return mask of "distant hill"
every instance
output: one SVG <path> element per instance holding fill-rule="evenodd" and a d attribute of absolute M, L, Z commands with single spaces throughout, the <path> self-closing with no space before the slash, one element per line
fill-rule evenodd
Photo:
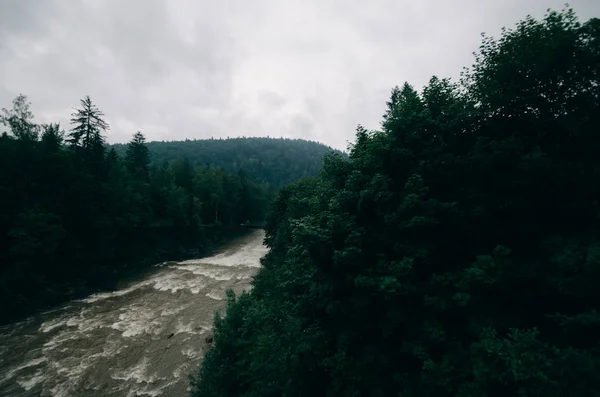
<path fill-rule="evenodd" d="M 171 161 L 181 158 L 186 158 L 193 164 L 197 166 L 208 165 L 221 168 L 228 172 L 234 173 L 241 169 L 253 180 L 258 183 L 266 183 L 276 188 L 297 180 L 304 176 L 316 175 L 321 167 L 323 156 L 333 151 L 340 152 L 318 142 L 297 139 L 244 137 L 240 138 L 195 140 L 160 142 L 156 141 L 147 143 L 151 159 L 156 162 Z M 122 144 L 113 145 L 118 154 L 123 155 L 125 151 L 126 145 Z"/>

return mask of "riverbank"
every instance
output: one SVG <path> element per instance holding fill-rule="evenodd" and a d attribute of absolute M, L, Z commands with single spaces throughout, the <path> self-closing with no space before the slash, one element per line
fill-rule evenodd
<path fill-rule="evenodd" d="M 162 396 L 183 396 L 189 393 L 189 374 L 196 374 L 208 346 L 205 339 L 212 331 L 214 313 L 224 308 L 228 288 L 238 293 L 249 288 L 253 276 L 260 267 L 260 259 L 268 250 L 263 244 L 264 231 L 256 230 L 247 235 L 232 240 L 217 250 L 215 255 L 175 262 L 170 261 L 151 268 L 144 276 L 113 291 L 93 294 L 83 299 L 74 300 L 21 321 L 0 327 L 0 396 L 23 397 L 29 396 L 80 397 L 145 395 Z"/>
<path fill-rule="evenodd" d="M 158 263 L 169 261 L 177 261 L 193 257 L 210 256 L 222 245 L 238 237 L 251 233 L 254 230 L 247 227 L 216 227 L 204 228 L 206 231 L 196 243 L 188 242 L 184 245 L 168 243 L 145 248 L 139 251 L 138 256 L 91 269 L 89 272 L 81 272 L 81 276 L 59 282 L 53 282 L 43 288 L 23 294 L 3 295 L 0 307 L 0 326 L 19 321 L 34 314 L 49 310 L 70 300 L 81 299 L 95 293 L 114 291 L 127 284 L 146 275 Z"/>

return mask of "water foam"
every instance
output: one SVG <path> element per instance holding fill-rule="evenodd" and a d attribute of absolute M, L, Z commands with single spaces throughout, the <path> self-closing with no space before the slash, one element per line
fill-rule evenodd
<path fill-rule="evenodd" d="M 26 368 L 31 367 L 37 366 L 46 361 L 46 357 L 40 357 L 33 359 L 26 362 L 10 370 L 5 376 L 3 380 L 4 381 L 6 381 L 12 378 L 16 375 L 16 373 Z"/>
<path fill-rule="evenodd" d="M 261 242 L 257 244 L 244 246 L 240 247 L 232 252 L 230 251 L 218 254 L 212 257 L 188 260 L 178 263 L 181 265 L 207 264 L 228 267 L 239 267 L 260 268 L 260 258 L 269 250 Z"/>
<path fill-rule="evenodd" d="M 177 379 L 181 378 L 182 374 L 188 373 L 187 372 L 187 370 L 189 366 L 187 363 L 184 363 L 174 370 L 173 375 L 173 377 Z"/>
<path fill-rule="evenodd" d="M 176 326 L 175 325 L 175 330 L 174 334 L 176 335 L 182 333 L 197 334 L 200 332 L 195 332 L 194 329 L 194 325 L 193 321 L 186 324 L 183 324 L 179 319 Z"/>
<path fill-rule="evenodd" d="M 143 334 L 154 334 L 158 332 L 161 325 L 156 319 L 155 313 L 147 308 L 134 305 L 121 310 L 125 311 L 118 316 L 119 320 L 110 325 L 110 328 L 120 331 L 123 337 L 131 337 Z"/>
<path fill-rule="evenodd" d="M 33 388 L 38 384 L 44 381 L 46 378 L 41 369 L 38 369 L 35 374 L 29 377 L 25 378 L 21 378 L 17 379 L 17 383 L 27 391 L 31 390 Z"/>
<path fill-rule="evenodd" d="M 133 380 L 137 383 L 141 383 L 143 382 L 150 383 L 160 379 L 156 374 L 148 375 L 147 372 L 149 365 L 148 357 L 143 357 L 137 364 L 132 367 L 118 371 L 114 371 L 110 378 L 117 380 L 128 381 Z"/>
<path fill-rule="evenodd" d="M 53 320 L 47 321 L 41 324 L 40 328 L 39 326 L 39 331 L 45 333 L 50 332 L 55 329 L 66 325 L 67 321 L 62 318 L 58 318 Z"/>
<path fill-rule="evenodd" d="M 155 279 L 153 283 L 153 288 L 160 291 L 169 291 L 172 293 L 185 289 L 189 290 L 193 293 L 197 294 L 202 289 L 206 287 L 206 283 L 200 278 L 190 278 L 186 279 L 182 278 L 180 274 L 175 273 L 168 276 Z"/>
<path fill-rule="evenodd" d="M 172 268 L 185 271 L 190 272 L 195 275 L 199 275 L 207 277 L 217 281 L 228 281 L 232 279 L 236 276 L 234 272 L 229 268 L 220 267 L 220 268 L 215 266 L 211 267 L 204 266 L 201 264 L 188 264 L 186 265 L 177 265 L 169 266 Z"/>
<path fill-rule="evenodd" d="M 183 355 L 189 359 L 191 360 L 194 359 L 199 356 L 200 352 L 197 351 L 189 347 L 190 348 L 182 349 L 181 351 L 182 355 Z"/>
<path fill-rule="evenodd" d="M 212 299 L 220 301 L 225 299 L 225 298 L 224 294 L 219 292 L 220 291 L 211 291 L 204 296 L 206 296 Z"/>
<path fill-rule="evenodd" d="M 42 321 L 33 327 L 39 332 L 32 340 L 34 344 L 20 357 L 21 362 L 3 370 L 8 383 L 21 390 L 17 395 L 28 395 L 39 390 L 41 394 L 62 397 L 75 395 L 84 388 L 89 391 L 117 380 L 119 385 L 110 392 L 125 396 L 149 395 L 156 396 L 168 394 L 175 384 L 183 389 L 187 383 L 187 373 L 195 371 L 204 352 L 198 343 L 199 335 L 206 334 L 212 327 L 212 317 L 204 314 L 219 306 L 214 300 L 223 300 L 225 289 L 238 284 L 234 281 L 251 278 L 265 249 L 257 248 L 251 243 L 245 247 L 235 248 L 239 253 L 226 253 L 199 260 L 163 263 L 158 270 L 144 280 L 117 291 L 94 294 L 85 299 L 75 301 L 51 314 L 42 316 Z M 164 346 L 174 349 L 174 370 L 171 375 L 156 372 L 166 364 L 160 364 Z M 21 343 L 22 339 L 10 336 L 31 333 L 18 330 L 30 323 L 18 323 L 6 329 L 0 328 L 0 333 L 7 334 L 8 346 Z M 125 370 L 119 365 L 123 360 L 121 355 L 129 349 L 141 353 Z M 177 340 L 165 341 L 171 333 L 178 334 Z M 98 368 L 111 367 L 102 375 Z"/>
<path fill-rule="evenodd" d="M 170 308 L 168 307 L 163 309 L 160 314 L 162 316 L 172 316 L 182 311 L 184 308 L 183 306 L 179 306 L 174 308 Z"/>

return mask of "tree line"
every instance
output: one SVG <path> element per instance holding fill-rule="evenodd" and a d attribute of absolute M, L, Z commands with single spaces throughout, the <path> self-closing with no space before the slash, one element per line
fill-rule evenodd
<path fill-rule="evenodd" d="M 195 397 L 312 396 L 454 396 L 467 397 L 600 396 L 600 287 L 600 87 L 600 18 L 581 23 L 571 9 L 550 12 L 540 21 L 529 16 L 511 29 L 504 29 L 499 39 L 485 36 L 473 64 L 457 83 L 434 76 L 420 92 L 408 84 L 393 89 L 379 132 L 358 127 L 348 160 L 336 154 L 328 157 L 319 177 L 305 179 L 282 189 L 273 205 L 266 225 L 266 242 L 270 248 L 250 292 L 237 296 L 229 292 L 226 317 L 216 316 L 214 342 L 193 382 Z"/>
<path fill-rule="evenodd" d="M 224 227 L 262 221 L 271 196 L 264 184 L 257 184 L 240 169 L 232 174 L 213 166 L 194 167 L 188 159 L 179 158 L 172 161 L 152 162 L 144 135 L 137 131 L 121 156 L 113 148 L 109 149 L 104 139 L 109 126 L 102 112 L 86 96 L 72 115 L 70 129 L 65 133 L 58 124 L 36 124 L 26 95 L 18 95 L 10 109 L 3 109 L 0 120 L 6 131 L 0 136 L 0 237 L 0 324 L 47 306 L 103 288 L 112 288 L 118 279 L 155 260 L 172 259 L 184 253 L 190 255 L 205 252 L 225 236 Z"/>
<path fill-rule="evenodd" d="M 239 138 L 193 140 L 162 142 L 149 142 L 148 147 L 151 159 L 156 162 L 171 161 L 181 157 L 186 158 L 195 166 L 208 166 L 221 168 L 230 173 L 235 173 L 239 169 L 243 169 L 247 176 L 258 183 L 265 183 L 274 191 L 282 186 L 295 181 L 303 177 L 316 175 L 321 168 L 323 156 L 333 151 L 345 156 L 345 154 L 320 143 L 298 139 L 271 138 L 265 137 L 237 137 Z M 115 148 L 118 154 L 124 154 L 126 150 L 126 145 L 117 144 L 110 146 Z"/>

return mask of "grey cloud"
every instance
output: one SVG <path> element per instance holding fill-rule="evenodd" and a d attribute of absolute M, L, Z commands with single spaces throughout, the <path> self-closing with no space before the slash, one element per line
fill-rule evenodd
<path fill-rule="evenodd" d="M 316 139 L 339 148 L 345 148 L 359 123 L 368 128 L 378 128 L 391 87 L 408 80 L 419 89 L 433 74 L 456 78 L 462 67 L 472 64 L 471 53 L 478 48 L 481 31 L 497 34 L 501 26 L 510 26 L 530 13 L 539 18 L 548 7 L 562 8 L 564 0 L 491 1 L 463 0 L 452 2 L 441 0 L 412 1 L 376 0 L 371 2 L 332 0 L 291 0 L 280 2 L 268 0 L 215 2 L 188 0 L 86 0 L 74 1 L 44 0 L 5 0 L 0 11 L 0 107 L 9 106 L 12 99 L 21 91 L 30 97 L 38 122 L 59 121 L 66 128 L 70 112 L 82 96 L 89 95 L 106 114 L 111 125 L 108 141 L 126 141 L 137 130 L 142 130 L 149 139 L 167 140 L 227 136 L 280 136 Z M 600 5 L 597 0 L 571 0 L 571 4 L 582 19 L 600 15 Z"/>
<path fill-rule="evenodd" d="M 168 2 L 151 0 L 122 2 L 116 1 L 88 3 L 54 3 L 52 7 L 47 6 L 45 24 L 31 26 L 40 30 L 36 34 L 23 35 L 17 30 L 2 38 L 11 45 L 13 58 L 1 64 L 13 81 L 2 81 L 12 92 L 21 91 L 28 93 L 36 109 L 42 108 L 41 114 L 55 114 L 56 110 L 76 106 L 81 96 L 90 94 L 110 120 L 121 120 L 109 131 L 109 138 L 125 139 L 139 127 L 151 126 L 149 133 L 173 128 L 175 134 L 183 132 L 191 136 L 191 131 L 185 131 L 178 114 L 191 106 L 226 107 L 230 92 L 231 61 L 227 52 L 227 37 L 221 37 L 215 24 L 208 21 L 195 27 L 191 33 L 195 40 L 188 42 L 179 35 L 178 21 L 169 14 Z M 206 123 L 195 121 L 194 128 L 204 128 Z M 119 126 L 132 126 L 131 131 L 123 131 Z M 25 54 L 18 58 L 16 47 Z M 62 116 L 64 125 L 69 114 Z"/>
<path fill-rule="evenodd" d="M 292 116 L 289 122 L 289 130 L 292 131 L 297 132 L 299 136 L 312 140 L 326 140 L 316 135 L 315 124 L 313 119 L 305 115 L 298 114 L 293 116 Z"/>
<path fill-rule="evenodd" d="M 2 3 L 0 15 L 0 49 L 4 46 L 5 38 L 10 35 L 14 35 L 27 36 L 35 38 L 44 27 L 45 23 L 43 16 L 43 11 L 52 4 L 52 0 L 34 5 L 28 1 L 10 0 Z"/>
<path fill-rule="evenodd" d="M 259 97 L 259 100 L 261 104 L 268 108 L 275 110 L 279 109 L 285 105 L 286 99 L 281 95 L 276 92 L 272 91 L 262 91 L 258 93 Z"/>

